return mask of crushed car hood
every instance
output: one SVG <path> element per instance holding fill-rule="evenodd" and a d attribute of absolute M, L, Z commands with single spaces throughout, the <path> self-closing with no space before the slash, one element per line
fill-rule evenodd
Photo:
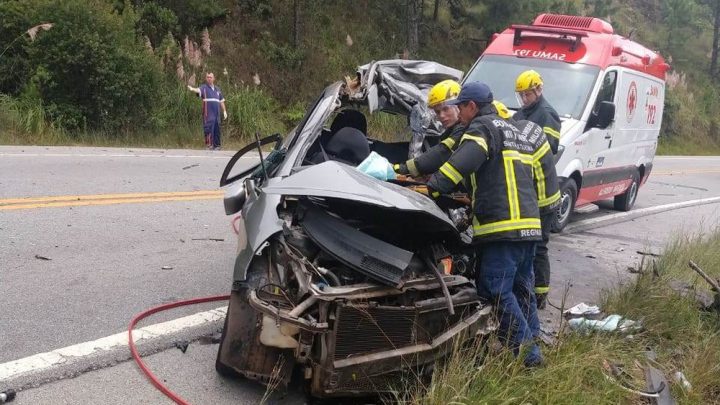
<path fill-rule="evenodd" d="M 391 208 L 403 211 L 416 212 L 428 214 L 440 221 L 449 229 L 456 229 L 446 213 L 441 210 L 432 200 L 418 193 L 392 183 L 378 180 L 359 171 L 354 167 L 334 161 L 328 161 L 302 170 L 278 182 L 263 188 L 262 192 L 269 194 L 334 198 L 352 201 L 387 208 Z"/>
<path fill-rule="evenodd" d="M 378 61 L 358 67 L 357 74 L 360 81 L 360 92 L 351 98 L 366 98 L 371 113 L 378 109 L 392 112 L 409 113 L 409 108 L 418 103 L 424 104 L 429 89 L 442 80 L 450 79 L 460 81 L 463 75 L 462 71 L 432 61 L 395 59 Z"/>

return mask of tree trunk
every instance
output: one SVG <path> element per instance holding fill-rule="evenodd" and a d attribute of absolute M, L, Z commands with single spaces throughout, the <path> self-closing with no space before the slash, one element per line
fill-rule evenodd
<path fill-rule="evenodd" d="M 433 21 L 437 22 L 439 9 L 440 0 L 435 0 L 434 4 L 433 17 Z"/>
<path fill-rule="evenodd" d="M 419 39 L 420 7 L 419 0 L 407 0 L 407 50 L 411 58 L 417 57 L 419 46 Z"/>
<path fill-rule="evenodd" d="M 293 0 L 293 46 L 296 50 L 300 45 L 300 6 L 301 0 Z"/>
<path fill-rule="evenodd" d="M 711 57 L 710 72 L 711 77 L 715 77 L 718 73 L 718 57 L 720 37 L 720 0 L 714 0 L 714 25 L 713 40 Z"/>

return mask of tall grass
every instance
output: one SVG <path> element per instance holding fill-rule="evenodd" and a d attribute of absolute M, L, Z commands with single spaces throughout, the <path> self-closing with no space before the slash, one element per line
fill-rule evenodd
<path fill-rule="evenodd" d="M 593 404 L 644 403 L 642 398 L 621 388 L 607 378 L 606 363 L 622 365 L 627 383 L 644 390 L 645 384 L 642 368 L 649 364 L 663 371 L 670 384 L 673 397 L 681 404 L 720 404 L 720 313 L 699 311 L 695 301 L 674 291 L 671 287 L 677 280 L 684 280 L 709 293 L 708 285 L 686 266 L 689 259 L 694 260 L 709 273 L 720 278 L 720 229 L 713 232 L 688 238 L 679 238 L 668 246 L 663 256 L 655 265 L 646 262 L 644 274 L 634 281 L 604 292 L 601 307 L 607 313 L 616 313 L 642 322 L 644 328 L 630 337 L 614 333 L 595 333 L 588 336 L 571 333 L 562 335 L 554 346 L 544 346 L 545 367 L 528 370 L 504 351 L 483 355 L 482 349 L 458 350 L 436 373 L 430 386 L 416 392 L 407 402 L 422 404 L 477 404 L 481 403 L 504 404 Z M 671 377 L 677 371 L 683 372 L 693 387 L 689 391 Z M 657 361 L 649 361 L 645 353 L 648 348 L 657 353 Z"/>

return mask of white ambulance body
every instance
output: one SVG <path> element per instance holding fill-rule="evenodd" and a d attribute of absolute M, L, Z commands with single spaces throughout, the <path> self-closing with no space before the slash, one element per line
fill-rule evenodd
<path fill-rule="evenodd" d="M 476 63 L 465 77 L 464 81 L 482 81 L 490 86 L 496 98 L 513 110 L 520 108 L 515 92 L 515 80 L 522 71 L 533 69 L 540 73 L 544 82 L 544 97 L 559 113 L 562 123 L 560 147 L 556 159 L 563 200 L 554 229 L 558 232 L 567 224 L 573 208 L 613 197 L 615 209 L 627 211 L 632 208 L 639 188 L 647 179 L 651 171 L 662 119 L 665 91 L 665 73 L 670 68 L 660 55 L 630 40 L 614 34 L 610 24 L 597 18 L 544 14 L 537 17 L 532 26 L 514 25 L 494 37 Z"/>

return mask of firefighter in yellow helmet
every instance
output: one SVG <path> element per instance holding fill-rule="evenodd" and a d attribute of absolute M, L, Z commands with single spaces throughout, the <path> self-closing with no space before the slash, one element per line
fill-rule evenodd
<path fill-rule="evenodd" d="M 460 123 L 458 107 L 445 103 L 457 98 L 461 88 L 460 84 L 453 80 L 445 80 L 432 87 L 428 94 L 428 105 L 434 112 L 445 129 L 441 137 L 440 143 L 419 156 L 404 163 L 394 165 L 395 171 L 400 174 L 418 176 L 434 173 L 450 156 L 455 146 L 463 134 L 463 127 Z"/>
<path fill-rule="evenodd" d="M 543 96 L 543 88 L 544 84 L 541 75 L 533 70 L 528 70 L 517 76 L 515 91 L 521 106 L 520 110 L 514 114 L 513 120 L 517 121 L 528 120 L 542 127 L 544 133 L 547 138 L 552 154 L 546 158 L 552 164 L 545 164 L 545 171 L 555 171 L 553 155 L 557 153 L 560 139 L 560 132 L 561 126 L 558 114 Z M 538 308 L 545 309 L 550 280 L 550 263 L 547 245 L 549 239 L 551 226 L 556 216 L 556 211 L 560 201 L 559 196 L 559 184 L 547 184 L 543 189 L 547 192 L 539 198 L 539 204 L 542 227 L 542 241 L 536 246 L 536 255 L 534 259 L 535 287 Z M 556 178 L 556 174 L 550 176 L 546 173 L 545 179 Z"/>

